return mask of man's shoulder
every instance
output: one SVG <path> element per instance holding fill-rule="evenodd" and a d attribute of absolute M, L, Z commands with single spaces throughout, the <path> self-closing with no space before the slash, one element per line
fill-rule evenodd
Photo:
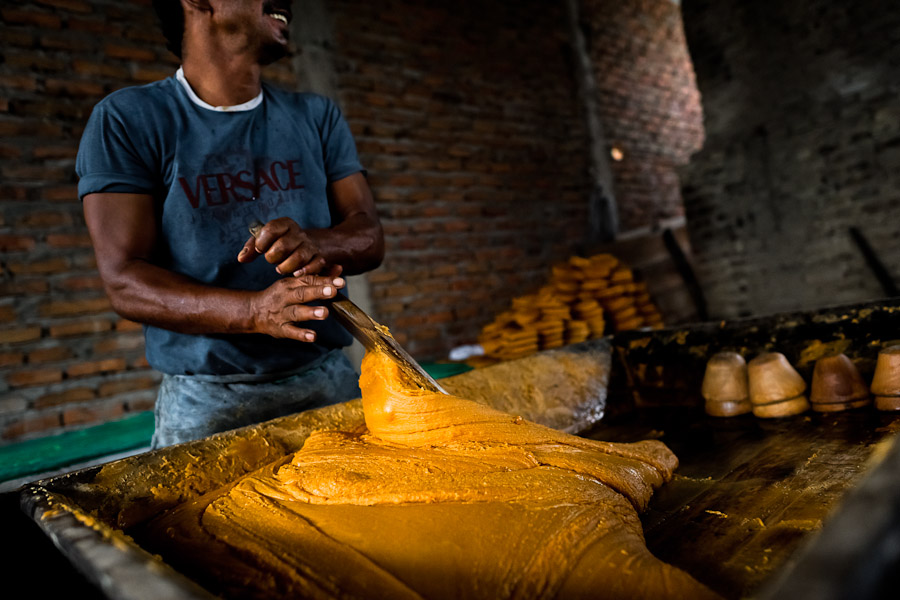
<path fill-rule="evenodd" d="M 270 96 L 297 109 L 298 108 L 306 111 L 314 115 L 322 115 L 335 108 L 336 104 L 333 100 L 326 96 L 319 94 L 308 92 L 299 92 L 286 90 L 273 85 L 265 84 L 265 90 Z"/>
<path fill-rule="evenodd" d="M 173 86 L 176 82 L 174 78 L 170 77 L 165 79 L 142 85 L 125 87 L 109 94 L 95 106 L 102 110 L 117 113 L 123 116 L 144 113 L 155 108 L 161 108 L 170 104 L 174 99 Z"/>

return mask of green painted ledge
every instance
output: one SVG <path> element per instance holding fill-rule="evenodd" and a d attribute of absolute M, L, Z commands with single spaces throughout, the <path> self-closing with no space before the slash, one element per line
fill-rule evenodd
<path fill-rule="evenodd" d="M 22 442 L 0 448 L 0 482 L 54 470 L 93 459 L 149 445 L 154 429 L 154 416 L 152 411 L 146 411 L 115 421 L 80 430 Z"/>
<path fill-rule="evenodd" d="M 147 411 L 119 420 L 75 431 L 0 447 L 0 482 L 56 470 L 72 465 L 138 448 L 149 446 L 154 429 L 154 417 L 152 411 Z M 470 366 L 460 363 L 422 363 L 423 368 L 436 379 L 452 376 L 471 370 Z"/>
<path fill-rule="evenodd" d="M 419 363 L 427 373 L 435 379 L 439 379 L 456 375 L 472 370 L 472 367 L 464 363 L 449 362 L 445 363 L 426 362 Z"/>

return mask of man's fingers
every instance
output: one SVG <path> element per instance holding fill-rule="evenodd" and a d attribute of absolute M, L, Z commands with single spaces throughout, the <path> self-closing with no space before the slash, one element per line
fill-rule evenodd
<path fill-rule="evenodd" d="M 247 243 L 239 256 L 239 261 L 243 262 L 251 260 L 262 253 L 268 263 L 276 265 L 276 270 L 279 274 L 299 276 L 321 273 L 327 266 L 327 260 L 319 254 L 319 248 L 294 221 L 288 218 L 280 218 L 269 222 L 256 233 L 255 241 L 249 249 Z"/>
<path fill-rule="evenodd" d="M 315 338 L 313 333 L 307 329 L 299 326 L 305 322 L 325 320 L 329 315 L 329 309 L 324 306 L 310 305 L 313 301 L 333 298 L 339 289 L 345 287 L 345 280 L 340 277 L 327 277 L 312 275 L 305 276 L 281 278 L 260 294 L 252 303 L 251 310 L 256 319 L 255 326 L 260 333 L 267 333 L 275 337 L 283 337 L 312 342 Z M 307 334 L 312 334 L 313 338 L 307 338 Z"/>
<path fill-rule="evenodd" d="M 295 290 L 295 302 L 301 304 L 305 304 L 316 300 L 329 299 L 335 296 L 337 289 L 335 285 L 324 285 L 322 286 L 303 286 Z"/>
<path fill-rule="evenodd" d="M 339 289 L 344 287 L 346 283 L 342 277 L 334 277 L 314 275 L 304 275 L 294 278 L 288 279 L 292 288 L 305 287 L 310 287 L 333 286 Z"/>
<path fill-rule="evenodd" d="M 256 239 L 251 236 L 245 243 L 237 257 L 238 262 L 246 263 L 252 261 L 260 255 L 256 250 L 255 243 Z"/>
<path fill-rule="evenodd" d="M 297 341 L 312 342 L 316 340 L 316 333 L 311 330 L 299 327 L 293 324 L 285 324 L 282 328 L 285 337 L 292 339 L 299 340 Z"/>
<path fill-rule="evenodd" d="M 286 319 L 291 322 L 300 322 L 326 319 L 329 313 L 327 308 L 322 306 L 292 305 L 285 310 Z"/>
<path fill-rule="evenodd" d="M 295 238 L 281 237 L 275 241 L 265 253 L 265 257 L 268 262 L 272 264 L 278 264 L 284 262 L 293 260 L 299 263 L 294 269 L 303 264 L 317 251 L 304 240 Z M 293 269 L 289 270 L 282 270 L 281 273 L 290 273 Z"/>
<path fill-rule="evenodd" d="M 328 299 L 334 297 L 338 289 L 345 287 L 345 282 L 343 278 L 322 277 L 310 275 L 307 275 L 291 279 L 287 279 L 292 293 L 292 296 L 288 304 L 305 304 L 315 300 Z"/>
<path fill-rule="evenodd" d="M 292 273 L 294 277 L 299 277 L 305 275 L 314 275 L 319 274 L 335 276 L 341 273 L 322 273 L 323 269 L 325 269 L 327 262 L 325 258 L 319 255 L 315 255 L 302 266 L 299 269 L 295 267 Z M 283 273 L 290 272 L 285 265 L 286 263 L 281 264 L 283 265 L 279 265 L 279 272 Z"/>
<path fill-rule="evenodd" d="M 294 222 L 288 218 L 280 218 L 268 222 L 258 233 L 255 239 L 255 247 L 258 253 L 265 254 L 273 245 L 278 240 L 289 233 Z"/>
<path fill-rule="evenodd" d="M 320 257 L 315 247 L 307 244 L 302 244 L 293 253 L 288 256 L 277 266 L 276 270 L 282 275 L 294 274 L 308 266 L 312 266 L 313 270 L 308 270 L 303 274 L 318 274 L 324 264 L 324 260 L 318 268 L 314 263 L 317 263 Z"/>

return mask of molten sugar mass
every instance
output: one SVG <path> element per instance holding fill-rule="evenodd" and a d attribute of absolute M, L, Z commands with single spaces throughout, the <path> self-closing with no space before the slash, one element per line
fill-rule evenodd
<path fill-rule="evenodd" d="M 413 386 L 384 354 L 367 354 L 360 379 L 367 427 L 356 431 L 323 431 L 312 434 L 299 452 L 156 519 L 150 533 L 156 551 L 214 591 L 228 597 L 403 598 L 713 598 L 717 596 L 687 574 L 654 558 L 646 549 L 637 511 L 644 509 L 653 491 L 670 478 L 678 460 L 660 441 L 619 444 L 587 440 L 550 429 L 461 398 L 428 392 Z"/>

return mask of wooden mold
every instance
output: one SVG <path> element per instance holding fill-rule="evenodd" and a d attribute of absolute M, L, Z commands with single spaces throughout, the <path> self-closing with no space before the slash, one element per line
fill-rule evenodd
<path fill-rule="evenodd" d="M 814 369 L 810 395 L 810 402 L 813 410 L 820 412 L 837 412 L 848 409 L 862 407 L 871 403 L 868 389 L 855 365 L 847 356 L 842 354 L 820 358 L 816 363 Z"/>
<path fill-rule="evenodd" d="M 805 395 L 806 383 L 800 375 L 791 365 L 783 354 L 778 352 L 765 352 L 751 360 L 748 367 L 750 398 L 754 415 L 763 418 L 775 418 L 799 414 L 809 409 L 809 403 Z"/>
<path fill-rule="evenodd" d="M 712 356 L 707 364 L 701 391 L 705 401 L 705 411 L 712 416 L 724 417 L 735 416 L 751 412 L 752 406 L 749 399 L 748 378 L 746 361 L 740 354 L 733 352 L 721 352 Z"/>
<path fill-rule="evenodd" d="M 877 360 L 875 373 L 871 386 L 871 391 L 875 398 L 875 406 L 880 410 L 893 411 L 900 410 L 900 345 L 892 345 L 880 351 Z"/>

